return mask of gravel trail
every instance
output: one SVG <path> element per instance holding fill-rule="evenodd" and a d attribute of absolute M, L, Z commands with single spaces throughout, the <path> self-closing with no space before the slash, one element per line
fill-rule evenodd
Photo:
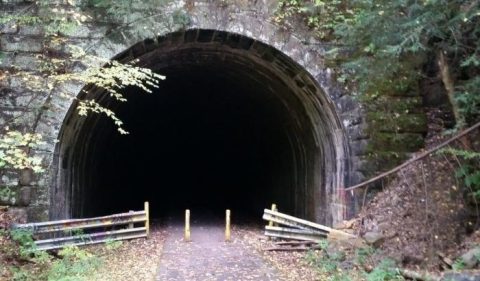
<path fill-rule="evenodd" d="M 242 237 L 236 237 L 234 232 L 231 242 L 224 242 L 224 225 L 222 221 L 214 221 L 210 220 L 194 221 L 191 228 L 191 242 L 185 242 L 183 239 L 183 223 L 170 220 L 167 224 L 167 231 L 168 235 L 165 241 L 159 270 L 157 276 L 157 281 L 220 281 L 233 280 L 237 281 L 248 280 L 277 281 L 281 281 L 275 268 L 271 264 L 266 263 L 264 259 L 243 241 Z"/>

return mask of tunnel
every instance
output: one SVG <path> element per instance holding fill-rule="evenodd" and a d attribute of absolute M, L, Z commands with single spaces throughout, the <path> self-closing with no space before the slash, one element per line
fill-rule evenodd
<path fill-rule="evenodd" d="M 332 222 L 332 206 L 336 192 L 346 176 L 344 164 L 346 152 L 343 142 L 343 131 L 332 103 L 314 78 L 297 63 L 273 47 L 248 37 L 222 31 L 193 29 L 141 41 L 113 58 L 124 63 L 133 63 L 148 68 L 167 77 L 149 94 L 136 87 L 130 87 L 122 91 L 128 102 L 117 102 L 106 91 L 87 85 L 79 95 L 78 99 L 94 99 L 106 107 L 111 108 L 123 122 L 128 135 L 120 135 L 112 120 L 101 114 L 77 115 L 75 102 L 64 120 L 56 149 L 50 213 L 51 218 L 98 216 L 141 209 L 145 200 L 150 202 L 152 216 L 160 218 L 179 215 L 187 208 L 194 213 L 206 213 L 222 214 L 227 207 L 238 216 L 260 220 L 264 208 L 276 203 L 283 212 L 327 224 Z"/>

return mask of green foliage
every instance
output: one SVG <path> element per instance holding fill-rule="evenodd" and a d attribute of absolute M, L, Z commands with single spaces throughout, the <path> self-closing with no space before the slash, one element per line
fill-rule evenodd
<path fill-rule="evenodd" d="M 36 56 L 40 67 L 32 71 L 21 71 L 13 64 L 9 77 L 23 83 L 22 87 L 31 93 L 32 100 L 38 95 L 57 93 L 61 96 L 77 102 L 77 112 L 81 115 L 95 113 L 104 115 L 112 120 L 121 134 L 129 133 L 123 128 L 123 123 L 110 108 L 98 101 L 98 97 L 85 95 L 89 98 L 78 98 L 76 94 L 63 91 L 59 93 L 59 89 L 67 88 L 72 83 L 94 86 L 104 90 L 116 102 L 127 102 L 121 91 L 128 87 L 137 87 L 146 92 L 150 92 L 164 77 L 148 69 L 137 66 L 132 62 L 125 64 L 96 56 L 89 55 L 81 48 L 67 45 L 66 51 L 45 52 Z M 114 34 L 137 38 L 153 37 L 162 33 L 183 28 L 189 20 L 179 7 L 174 7 L 174 1 L 166 0 L 149 0 L 145 1 L 133 0 L 125 1 L 101 0 L 69 0 L 61 4 L 46 0 L 32 2 L 25 10 L 18 12 L 0 11 L 0 24 L 7 27 L 14 28 L 29 26 L 42 30 L 48 43 L 61 46 L 68 43 L 66 36 L 71 35 L 91 17 L 89 8 L 104 9 L 109 17 L 112 27 L 107 37 Z M 13 131 L 8 131 L 8 124 L 3 124 L 0 129 L 0 168 L 24 169 L 28 168 L 42 173 L 41 158 L 32 155 L 41 144 L 41 136 L 37 134 Z M 29 121 L 14 117 L 15 125 L 31 126 Z M 29 14 L 29 9 L 40 11 L 34 15 Z M 44 108 L 28 108 L 28 110 L 44 110 Z M 122 32 L 113 32 L 118 28 L 122 28 Z"/>
<path fill-rule="evenodd" d="M 10 267 L 10 271 L 12 272 L 12 277 L 13 281 L 26 281 L 33 280 L 32 277 L 29 272 L 19 267 Z"/>
<path fill-rule="evenodd" d="M 288 19 L 297 15 L 304 20 L 305 24 L 312 29 L 319 38 L 327 40 L 332 39 L 334 28 L 338 22 L 344 22 L 349 20 L 352 16 L 353 11 L 351 10 L 345 9 L 344 1 L 336 0 L 325 1 L 317 0 L 308 1 L 302 0 L 280 0 L 274 17 L 275 21 L 280 23 L 289 24 Z"/>
<path fill-rule="evenodd" d="M 4 13 L 0 18 L 0 24 L 5 25 L 9 25 L 10 27 L 14 27 L 18 25 L 32 25 L 37 24 L 41 22 L 41 19 L 37 16 L 31 16 L 18 14 L 14 14 Z"/>
<path fill-rule="evenodd" d="M 455 95 L 456 100 L 459 105 L 460 109 L 460 113 L 466 118 L 466 122 L 470 123 L 476 120 L 480 117 L 480 75 L 472 78 L 465 81 L 460 81 L 457 88 Z M 479 68 L 480 65 L 474 64 L 474 68 Z"/>
<path fill-rule="evenodd" d="M 36 246 L 34 242 L 33 235 L 32 231 L 31 231 L 27 229 L 14 229 L 10 231 L 10 236 L 13 240 L 17 242 L 19 246 L 19 250 L 20 254 L 23 258 L 27 258 L 31 256 L 36 250 Z"/>
<path fill-rule="evenodd" d="M 73 247 L 68 247 L 60 251 L 59 254 L 62 258 L 54 261 L 48 273 L 48 281 L 78 281 L 89 280 L 89 275 L 101 265 L 102 260 L 84 250 L 82 250 L 75 246 L 71 246 Z"/>
<path fill-rule="evenodd" d="M 364 247 L 356 249 L 355 254 L 355 256 L 356 262 L 360 264 L 360 265 L 364 265 L 367 261 L 375 252 L 375 248 L 368 246 L 370 247 Z"/>
<path fill-rule="evenodd" d="M 45 13 L 40 13 L 37 15 L 30 15 L 23 13 L 11 13 L 7 11 L 0 12 L 0 24 L 12 28 L 20 26 L 37 26 L 41 25 L 47 36 L 56 36 L 62 34 L 69 34 L 73 31 L 86 20 L 86 16 L 81 13 L 76 4 L 75 1 L 67 1 L 66 5 L 59 7 L 50 1 L 48 0 L 42 0 L 34 2 L 41 9 L 49 10 Z M 34 4 L 32 3 L 30 8 L 32 8 Z"/>
<path fill-rule="evenodd" d="M 15 196 L 15 191 L 13 191 L 10 187 L 6 187 L 0 186 L 0 200 L 5 201 L 9 201 L 9 199 Z M 2 231 L 1 228 L 0 231 Z"/>
<path fill-rule="evenodd" d="M 323 275 L 328 276 L 328 281 L 350 281 L 352 280 L 348 274 L 342 271 L 339 265 L 342 260 L 345 256 L 343 252 L 338 252 L 331 255 L 327 255 L 325 251 L 328 247 L 328 240 L 321 240 L 318 245 L 322 252 L 314 251 L 310 251 L 306 253 L 305 259 L 307 263 L 316 267 L 319 272 Z"/>
<path fill-rule="evenodd" d="M 182 29 L 191 21 L 186 14 L 178 5 L 174 0 L 126 0 L 122 1 L 112 0 L 87 0 L 84 7 L 93 7 L 97 9 L 104 9 L 110 20 L 114 22 L 121 27 L 129 27 L 128 36 L 140 37 L 154 37 L 165 33 Z"/>
<path fill-rule="evenodd" d="M 472 190 L 472 194 L 474 195 L 477 200 L 480 200 L 480 170 L 478 170 L 477 166 L 472 165 L 468 164 L 464 164 L 458 168 L 456 172 L 456 176 L 461 179 L 462 179 L 466 187 L 467 187 Z"/>
<path fill-rule="evenodd" d="M 367 281 L 396 281 L 405 280 L 399 273 L 395 268 L 395 264 L 392 260 L 386 259 L 385 259 L 376 267 L 369 273 L 365 273 L 365 277 Z"/>
<path fill-rule="evenodd" d="M 440 149 L 438 153 L 444 153 L 453 155 L 458 156 L 464 159 L 469 160 L 476 159 L 480 159 L 480 153 L 478 152 L 452 148 L 451 147 L 449 148 Z"/>
<path fill-rule="evenodd" d="M 116 250 L 122 246 L 123 242 L 118 240 L 117 241 L 112 239 L 108 239 L 105 243 L 105 246 L 108 251 L 112 251 Z"/>
<path fill-rule="evenodd" d="M 480 163 L 480 153 L 473 151 L 465 150 L 461 149 L 447 148 L 439 151 L 439 153 L 444 153 L 456 156 L 463 160 L 460 164 L 455 173 L 456 177 L 462 180 L 464 184 L 468 189 L 470 193 L 475 197 L 476 201 L 480 201 L 480 169 L 479 171 Z"/>
<path fill-rule="evenodd" d="M 90 280 L 95 271 L 103 263 L 103 259 L 83 249 L 73 246 L 67 247 L 59 251 L 57 256 L 53 256 L 46 252 L 37 250 L 32 236 L 32 232 L 27 229 L 14 229 L 9 231 L 1 231 L 0 234 L 6 238 L 10 237 L 12 241 L 8 247 L 4 244 L 2 250 L 6 254 L 11 255 L 11 258 L 19 257 L 22 262 L 22 266 L 13 266 L 9 268 L 12 275 L 12 280 L 17 281 L 40 281 L 44 280 L 53 281 L 85 281 Z M 116 240 L 110 244 L 109 250 L 119 246 Z"/>
<path fill-rule="evenodd" d="M 158 83 L 166 77 L 153 72 L 151 69 L 138 67 L 131 64 L 124 64 L 95 56 L 86 54 L 83 49 L 76 47 L 72 47 L 72 52 L 69 64 L 77 62 L 84 64 L 87 68 L 83 72 L 68 73 L 54 76 L 50 86 L 52 89 L 56 83 L 77 82 L 84 84 L 91 84 L 106 91 L 115 101 L 123 102 L 127 101 L 121 91 L 128 87 L 134 86 L 139 88 L 145 92 L 152 93 L 151 88 L 156 88 Z M 84 117 L 89 113 L 101 113 L 112 119 L 118 130 L 122 134 L 129 133 L 122 128 L 123 122 L 117 117 L 113 111 L 103 106 L 94 99 L 87 99 L 85 100 L 80 100 L 77 106 L 78 113 Z"/>
<path fill-rule="evenodd" d="M 324 239 L 319 241 L 318 240 L 318 245 L 321 250 L 325 250 L 327 249 L 329 244 L 328 245 L 328 240 Z"/>
<path fill-rule="evenodd" d="M 11 131 L 7 129 L 6 133 L 0 137 L 0 168 L 31 169 L 35 172 L 42 172 L 43 168 L 41 165 L 41 157 L 29 156 L 28 150 L 37 148 L 43 144 L 42 136 L 38 134 L 28 133 L 23 133 L 16 131 Z"/>
<path fill-rule="evenodd" d="M 456 91 L 455 100 L 463 119 L 468 123 L 479 118 L 480 102 L 480 23 L 480 5 L 474 0 L 396 0 L 392 1 L 376 0 L 320 1 L 314 0 L 281 0 L 275 19 L 288 25 L 290 19 L 296 17 L 308 19 L 306 23 L 320 38 L 336 44 L 327 53 L 331 64 L 338 67 L 338 80 L 351 88 L 356 88 L 362 99 L 369 101 L 383 95 L 402 95 L 417 90 L 418 81 L 424 77 L 422 70 L 425 62 L 437 59 L 441 52 L 446 58 Z"/>
<path fill-rule="evenodd" d="M 456 259 L 452 265 L 452 269 L 455 271 L 459 271 L 464 269 L 465 267 L 465 263 L 462 258 L 457 258 L 459 259 Z"/>

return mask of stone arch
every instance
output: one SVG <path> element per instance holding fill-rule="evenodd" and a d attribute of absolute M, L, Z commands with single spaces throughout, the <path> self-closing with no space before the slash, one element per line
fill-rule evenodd
<path fill-rule="evenodd" d="M 188 68 L 208 65 L 208 70 L 230 72 L 244 82 L 250 81 L 258 86 L 262 83 L 270 84 L 265 88 L 277 99 L 283 113 L 288 120 L 287 136 L 290 148 L 289 156 L 294 163 L 288 183 L 284 188 L 291 188 L 288 192 L 279 192 L 280 196 L 295 198 L 288 200 L 283 200 L 285 208 L 297 215 L 326 223 L 343 219 L 344 203 L 338 193 L 349 179 L 349 149 L 339 110 L 332 100 L 338 98 L 325 85 L 324 74 L 313 72 L 320 67 L 314 64 L 302 65 L 306 60 L 296 61 L 286 53 L 255 39 L 238 34 L 218 30 L 204 29 L 190 29 L 150 39 L 142 40 L 113 58 L 125 62 L 138 59 L 141 65 L 160 72 L 169 70 L 184 71 Z M 103 146 L 91 139 L 102 139 L 101 133 L 95 131 L 96 125 L 103 124 L 99 116 L 81 118 L 75 115 L 73 107 L 64 121 L 54 159 L 54 182 L 51 192 L 51 217 L 84 216 L 85 201 L 88 196 L 83 189 L 88 186 L 95 187 L 88 179 L 92 178 L 93 171 L 88 171 L 87 167 L 95 164 L 89 155 L 95 152 L 95 146 Z M 90 89 L 89 96 L 108 102 L 105 94 Z M 300 51 L 296 49 L 291 52 L 292 57 Z M 222 79 L 235 79 L 227 76 Z"/>

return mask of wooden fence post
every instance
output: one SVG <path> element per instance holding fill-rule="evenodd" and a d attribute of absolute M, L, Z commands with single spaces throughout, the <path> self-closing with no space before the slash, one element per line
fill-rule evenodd
<path fill-rule="evenodd" d="M 277 206 L 274 202 L 271 206 L 271 210 L 273 211 L 277 211 Z M 268 226 L 271 227 L 278 225 L 272 221 L 269 221 Z M 267 239 L 272 240 L 276 240 L 276 238 L 274 237 L 270 237 Z"/>
<path fill-rule="evenodd" d="M 231 212 L 228 208 L 226 211 L 226 220 L 225 237 L 225 241 L 228 242 L 231 240 L 231 229 L 230 231 L 231 223 Z"/>
<path fill-rule="evenodd" d="M 191 240 L 190 229 L 190 211 L 188 208 L 185 213 L 185 231 L 184 238 L 185 242 L 189 242 Z"/>
<path fill-rule="evenodd" d="M 144 207 L 146 219 L 145 224 L 147 239 L 149 238 L 150 232 L 150 227 L 149 210 L 149 203 L 147 200 L 144 204 Z M 133 228 L 133 223 L 132 226 Z"/>
<path fill-rule="evenodd" d="M 276 204 L 272 204 L 271 209 L 273 211 L 277 211 L 277 207 Z M 269 227 L 274 226 L 274 222 L 273 221 L 269 221 L 269 226 L 271 226 Z"/>

